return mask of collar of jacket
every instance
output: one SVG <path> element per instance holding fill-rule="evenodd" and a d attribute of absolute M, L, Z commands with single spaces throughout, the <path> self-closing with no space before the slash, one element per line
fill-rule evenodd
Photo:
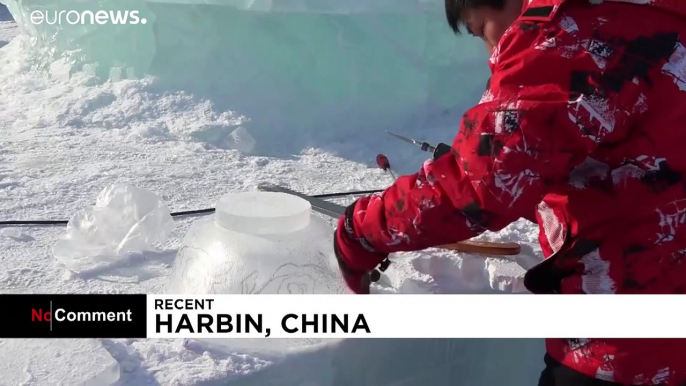
<path fill-rule="evenodd" d="M 523 4 L 522 14 L 519 20 L 524 21 L 551 21 L 555 16 L 562 5 L 566 3 L 586 3 L 594 5 L 602 4 L 604 2 L 609 2 L 624 3 L 641 6 L 646 6 L 658 8 L 666 12 L 677 14 L 686 19 L 686 0 L 524 0 Z"/>

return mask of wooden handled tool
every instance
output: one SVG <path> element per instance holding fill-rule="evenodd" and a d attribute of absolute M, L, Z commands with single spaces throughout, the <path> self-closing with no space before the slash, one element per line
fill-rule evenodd
<path fill-rule="evenodd" d="M 484 241 L 471 240 L 445 245 L 438 247 L 438 248 L 456 251 L 466 253 L 471 253 L 488 255 L 509 256 L 520 254 L 521 246 L 516 243 L 501 243 Z"/>

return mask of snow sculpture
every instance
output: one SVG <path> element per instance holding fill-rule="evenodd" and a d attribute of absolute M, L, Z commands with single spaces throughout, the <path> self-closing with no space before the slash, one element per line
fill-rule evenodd
<path fill-rule="evenodd" d="M 223 196 L 217 204 L 215 219 L 200 220 L 193 225 L 186 235 L 173 267 L 168 293 L 188 294 L 334 294 L 347 292 L 346 287 L 340 276 L 332 248 L 333 229 L 327 222 L 312 213 L 310 204 L 301 198 L 281 193 L 265 192 L 246 192 Z"/>
<path fill-rule="evenodd" d="M 66 234 L 53 248 L 54 256 L 68 268 L 77 272 L 94 268 L 99 265 L 123 259 L 128 253 L 154 250 L 155 244 L 163 243 L 174 229 L 175 225 L 168 208 L 155 193 L 126 184 L 115 184 L 107 187 L 98 195 L 95 206 L 78 211 L 69 221 Z"/>

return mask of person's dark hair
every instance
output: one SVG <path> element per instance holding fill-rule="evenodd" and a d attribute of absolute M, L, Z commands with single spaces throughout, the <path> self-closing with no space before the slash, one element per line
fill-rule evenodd
<path fill-rule="evenodd" d="M 447 20 L 450 26 L 456 34 L 460 34 L 460 27 L 464 22 L 461 17 L 461 12 L 466 9 L 473 9 L 483 7 L 489 7 L 497 9 L 503 9 L 505 5 L 505 0 L 445 0 L 445 5 Z"/>

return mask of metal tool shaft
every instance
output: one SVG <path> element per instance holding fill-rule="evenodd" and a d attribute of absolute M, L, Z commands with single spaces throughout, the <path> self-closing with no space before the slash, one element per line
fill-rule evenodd
<path fill-rule="evenodd" d="M 388 131 L 385 131 L 389 134 L 397 138 L 406 142 L 417 146 L 421 148 L 421 150 L 430 152 L 434 152 L 435 151 L 435 147 L 426 142 L 420 142 L 402 135 Z"/>

